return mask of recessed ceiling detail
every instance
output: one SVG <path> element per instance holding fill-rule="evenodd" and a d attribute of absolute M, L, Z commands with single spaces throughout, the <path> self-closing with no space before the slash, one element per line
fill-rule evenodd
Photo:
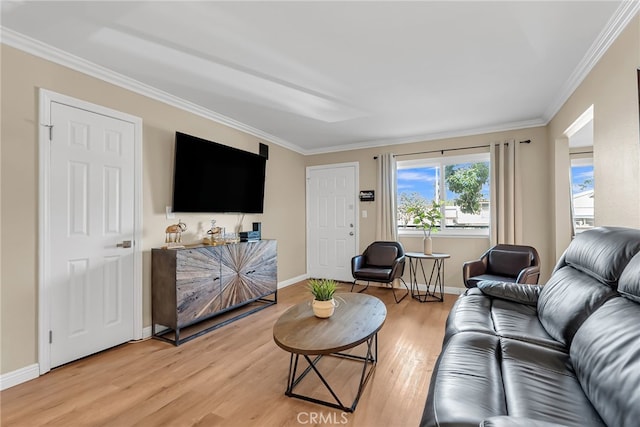
<path fill-rule="evenodd" d="M 399 143 L 541 125 L 547 122 L 638 10 L 638 2 L 597 1 L 535 2 L 269 2 L 23 2 L 3 1 L 2 6 L 3 44 L 21 37 L 68 54 L 71 62 L 84 62 L 132 83 L 200 113 L 306 154 Z"/>

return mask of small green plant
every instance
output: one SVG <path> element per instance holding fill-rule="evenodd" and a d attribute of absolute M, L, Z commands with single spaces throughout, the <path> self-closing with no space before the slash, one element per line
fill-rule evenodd
<path fill-rule="evenodd" d="M 443 203 L 433 200 L 430 207 L 424 206 L 417 206 L 410 211 L 414 218 L 414 223 L 418 228 L 422 228 L 425 237 L 430 237 L 432 230 L 437 232 L 437 223 L 443 219 L 441 208 Z"/>
<path fill-rule="evenodd" d="M 328 301 L 332 299 L 338 285 L 334 280 L 330 279 L 310 279 L 308 283 L 309 289 L 314 296 L 316 300 L 321 301 Z"/>

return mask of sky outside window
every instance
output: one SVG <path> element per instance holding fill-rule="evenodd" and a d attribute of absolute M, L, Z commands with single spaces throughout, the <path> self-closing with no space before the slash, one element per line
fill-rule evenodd
<path fill-rule="evenodd" d="M 582 166 L 572 166 L 571 169 L 572 193 L 574 194 L 595 189 L 594 188 L 593 171 L 593 165 L 586 165 Z"/>
<path fill-rule="evenodd" d="M 402 169 L 398 169 L 397 174 L 397 190 L 398 194 L 405 193 L 418 193 L 429 201 L 436 199 L 436 190 L 438 186 L 439 178 L 439 167 L 435 166 L 433 167 L 418 167 Z M 482 186 L 482 193 L 486 200 L 489 198 L 489 187 L 488 183 Z M 457 195 L 447 189 L 446 196 L 446 200 L 451 201 L 455 199 Z M 472 165 L 474 163 L 462 163 L 455 166 L 460 167 L 464 167 Z"/>

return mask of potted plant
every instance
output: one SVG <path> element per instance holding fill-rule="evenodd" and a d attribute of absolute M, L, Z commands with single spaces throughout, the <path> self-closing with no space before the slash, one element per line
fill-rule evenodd
<path fill-rule="evenodd" d="M 423 205 L 415 207 L 413 210 L 413 223 L 423 230 L 424 235 L 423 242 L 423 253 L 429 255 L 433 254 L 432 247 L 431 231 L 437 231 L 437 223 L 442 220 L 443 216 L 441 211 L 442 203 L 435 200 L 433 200 L 430 207 Z"/>
<path fill-rule="evenodd" d="M 314 297 L 312 304 L 313 311 L 315 316 L 321 318 L 328 318 L 333 314 L 335 307 L 334 294 L 337 288 L 337 283 L 331 279 L 310 279 L 308 283 L 309 288 Z"/>

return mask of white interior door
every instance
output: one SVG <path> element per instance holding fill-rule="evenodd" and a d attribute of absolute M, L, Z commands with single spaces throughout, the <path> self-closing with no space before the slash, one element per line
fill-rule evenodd
<path fill-rule="evenodd" d="M 135 126 L 130 122 L 52 101 L 50 107 L 51 133 L 50 150 L 48 211 L 49 227 L 48 251 L 49 265 L 47 289 L 49 298 L 50 332 L 50 367 L 54 367 L 128 341 L 134 338 L 134 151 Z"/>
<path fill-rule="evenodd" d="M 350 267 L 351 258 L 356 255 L 358 238 L 357 233 L 357 189 L 358 167 L 357 163 L 311 167 L 307 168 L 307 242 L 308 276 L 319 278 L 328 278 L 344 281 L 353 281 Z"/>

